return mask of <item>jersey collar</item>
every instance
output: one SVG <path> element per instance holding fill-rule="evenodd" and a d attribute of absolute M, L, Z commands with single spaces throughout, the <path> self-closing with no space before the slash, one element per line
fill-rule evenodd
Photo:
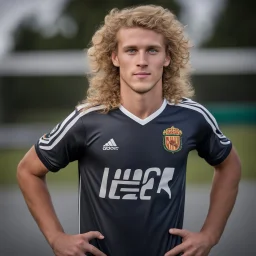
<path fill-rule="evenodd" d="M 162 113 L 165 108 L 167 104 L 167 103 L 166 99 L 164 99 L 162 104 L 160 108 L 146 118 L 144 119 L 142 119 L 136 116 L 130 112 L 121 105 L 119 108 L 124 114 L 136 122 L 142 125 L 144 125 L 148 123 L 154 119 Z"/>

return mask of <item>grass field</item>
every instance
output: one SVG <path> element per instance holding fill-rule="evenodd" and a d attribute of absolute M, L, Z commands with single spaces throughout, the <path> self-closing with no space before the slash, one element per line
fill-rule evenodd
<path fill-rule="evenodd" d="M 242 178 L 245 179 L 256 180 L 256 157 L 255 153 L 256 131 L 256 126 L 250 125 L 252 126 L 221 126 L 221 129 L 226 136 L 231 139 L 239 154 L 242 162 Z M 28 149 L 23 150 L 0 150 L 0 184 L 11 184 L 16 183 L 16 168 L 18 163 Z M 205 163 L 203 159 L 199 158 L 196 151 L 190 153 L 188 164 L 187 179 L 188 183 L 207 183 L 211 182 L 212 176 L 212 167 Z M 52 173 L 48 174 L 48 180 L 51 182 L 57 182 L 62 183 L 69 182 L 77 184 L 77 163 L 73 162 L 67 167 L 56 174 Z"/>

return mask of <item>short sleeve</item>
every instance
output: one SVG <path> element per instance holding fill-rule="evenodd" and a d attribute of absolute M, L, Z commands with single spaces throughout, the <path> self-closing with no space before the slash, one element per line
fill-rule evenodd
<path fill-rule="evenodd" d="M 43 163 L 49 171 L 57 172 L 59 170 L 63 168 L 73 161 L 78 160 L 82 152 L 84 152 L 84 147 L 85 143 L 84 141 L 85 135 L 85 131 L 81 117 L 81 113 L 77 110 L 74 110 L 69 116 L 64 119 L 61 123 L 57 124 L 53 130 L 47 134 L 44 135 L 39 139 L 35 145 L 35 148 L 38 156 Z"/>
<path fill-rule="evenodd" d="M 232 145 L 231 141 L 222 133 L 214 117 L 204 108 L 205 111 L 202 119 L 200 125 L 200 132 L 198 136 L 197 143 L 197 147 L 198 155 L 206 160 L 210 165 L 214 166 L 219 164 L 224 161 L 231 151 Z"/>

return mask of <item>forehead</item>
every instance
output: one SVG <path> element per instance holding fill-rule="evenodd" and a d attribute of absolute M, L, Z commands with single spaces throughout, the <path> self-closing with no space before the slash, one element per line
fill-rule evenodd
<path fill-rule="evenodd" d="M 158 45 L 164 47 L 165 45 L 164 41 L 164 37 L 163 35 L 152 30 L 136 27 L 132 28 L 122 28 L 118 31 L 117 35 L 117 39 L 118 45 L 124 47 L 127 45 L 139 46 L 148 45 Z"/>

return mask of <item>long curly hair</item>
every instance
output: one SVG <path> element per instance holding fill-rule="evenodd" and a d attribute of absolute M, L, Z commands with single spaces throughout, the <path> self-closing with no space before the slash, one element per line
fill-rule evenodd
<path fill-rule="evenodd" d="M 120 10 L 116 8 L 111 10 L 105 18 L 104 23 L 93 35 L 91 45 L 87 53 L 91 71 L 88 75 L 89 85 L 87 92 L 87 98 L 81 103 L 86 103 L 86 108 L 99 105 L 105 105 L 104 112 L 120 107 L 120 79 L 119 68 L 114 66 L 112 62 L 111 55 L 117 48 L 117 42 L 116 35 L 120 28 L 124 28 L 138 27 L 152 30 L 165 36 L 167 56 L 169 54 L 171 61 L 167 67 L 164 67 L 162 80 L 163 82 L 163 95 L 169 102 L 178 103 L 182 97 L 191 97 L 195 94 L 190 81 L 190 74 L 191 69 L 189 61 L 191 44 L 184 32 L 184 26 L 178 21 L 176 17 L 171 11 L 160 6 L 152 5 L 142 5 L 144 6 L 131 7 Z"/>

